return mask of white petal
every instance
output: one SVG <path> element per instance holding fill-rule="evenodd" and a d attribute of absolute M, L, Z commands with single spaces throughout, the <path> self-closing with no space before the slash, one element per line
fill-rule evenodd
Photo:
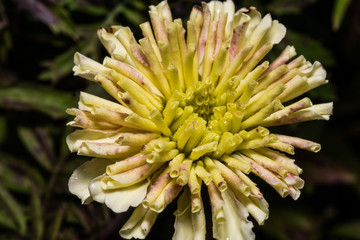
<path fill-rule="evenodd" d="M 105 159 L 101 159 L 95 158 L 85 163 L 76 169 L 71 176 L 69 180 L 68 187 L 69 185 L 69 191 L 73 194 L 77 196 L 81 199 L 83 203 L 90 200 L 90 193 L 88 188 L 92 180 L 98 176 L 104 173 L 107 165 L 113 163 L 112 161 Z"/>

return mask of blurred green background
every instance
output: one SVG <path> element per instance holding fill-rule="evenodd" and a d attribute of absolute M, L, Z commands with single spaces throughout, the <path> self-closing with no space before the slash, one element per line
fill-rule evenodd
<path fill-rule="evenodd" d="M 119 239 L 118 230 L 131 213 L 116 214 L 96 202 L 83 207 L 78 199 L 69 193 L 67 187 L 68 179 L 74 169 L 88 159 L 68 153 L 64 137 L 73 130 L 65 125 L 71 118 L 65 114 L 66 107 L 76 107 L 80 89 L 101 96 L 107 95 L 97 85 L 72 76 L 73 54 L 78 51 L 100 62 L 106 54 L 96 36 L 96 29 L 118 24 L 131 27 L 137 37 L 140 33 L 139 24 L 148 20 L 147 6 L 159 2 L 147 0 L 103 0 L 0 0 L 0 239 L 90 239 Z M 360 1 L 342 0 L 274 0 L 270 1 L 254 0 L 235 1 L 237 8 L 255 6 L 265 15 L 269 12 L 288 28 L 287 36 L 273 51 L 275 57 L 287 44 L 294 45 L 299 55 L 303 54 L 310 61 L 319 60 L 327 70 L 330 83 L 308 93 L 314 103 L 334 101 L 334 114 L 329 122 L 311 122 L 294 125 L 281 130 L 288 133 L 322 143 L 322 152 L 315 154 L 297 150 L 296 163 L 305 170 L 302 175 L 306 184 L 298 201 L 278 196 L 275 191 L 261 181 L 257 181 L 270 205 L 270 217 L 263 227 L 255 224 L 254 230 L 258 239 L 302 240 L 323 239 L 360 239 L 360 182 L 358 178 L 360 171 L 360 69 L 359 65 L 360 47 Z M 176 207 L 173 203 L 159 217 L 148 239 L 172 239 L 174 218 L 172 214 Z M 174 16 L 186 19 L 193 4 L 201 1 L 179 0 L 169 0 Z M 212 240 L 209 220 L 207 238 Z"/>

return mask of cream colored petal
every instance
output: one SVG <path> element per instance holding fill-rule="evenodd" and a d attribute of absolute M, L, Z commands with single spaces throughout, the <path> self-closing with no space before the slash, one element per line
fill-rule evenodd
<path fill-rule="evenodd" d="M 248 186 L 231 170 L 226 166 L 219 161 L 214 161 L 216 166 L 221 172 L 222 176 L 225 178 L 226 182 L 232 189 L 236 189 L 237 190 L 246 196 L 249 196 L 250 194 L 250 190 Z"/>
<path fill-rule="evenodd" d="M 102 188 L 106 190 L 116 189 L 120 188 L 124 188 L 135 184 L 142 181 L 148 177 L 162 166 L 162 164 L 144 164 L 144 165 L 129 170 L 124 172 L 109 176 L 104 176 L 101 180 Z"/>
<path fill-rule="evenodd" d="M 196 212 L 191 214 L 192 225 L 194 236 L 193 240 L 205 240 L 206 228 L 206 222 L 203 204 L 201 200 L 201 203 L 200 210 Z M 191 209 L 187 210 L 190 211 L 190 210 Z"/>
<path fill-rule="evenodd" d="M 273 20 L 270 28 L 263 37 L 261 41 L 260 45 L 265 43 L 270 42 L 273 44 L 278 44 L 284 37 L 286 33 L 286 29 L 284 25 L 280 23 L 276 20 Z M 290 50 L 294 51 L 296 50 L 292 49 Z M 294 54 L 291 54 L 291 56 L 294 56 Z"/>
<path fill-rule="evenodd" d="M 239 19 L 238 24 L 235 24 L 235 22 L 232 22 L 233 33 L 231 42 L 230 51 L 230 60 L 232 61 L 238 53 L 243 47 L 242 45 L 243 45 L 245 39 L 245 35 L 250 20 L 249 16 L 243 13 L 242 14 L 236 15 L 234 17 Z"/>
<path fill-rule="evenodd" d="M 293 200 L 297 200 L 300 196 L 301 195 L 301 191 L 295 187 L 289 187 L 289 194 L 292 198 Z"/>
<path fill-rule="evenodd" d="M 259 225 L 263 225 L 266 219 L 268 219 L 269 215 L 269 208 L 268 210 L 269 205 L 263 197 L 253 196 L 246 197 L 241 193 L 235 189 L 232 189 L 238 200 L 245 206 L 248 211 L 252 216 L 258 223 Z"/>
<path fill-rule="evenodd" d="M 198 42 L 200 35 L 203 22 L 204 18 L 203 20 L 204 15 L 203 12 L 201 8 L 197 6 L 194 6 L 191 11 L 189 20 L 192 24 L 194 27 L 196 35 L 195 41 L 193 42 Z"/>
<path fill-rule="evenodd" d="M 133 34 L 130 28 L 128 27 L 126 27 L 120 26 L 114 33 L 115 36 L 120 42 L 129 54 L 130 54 L 131 49 L 130 48 L 130 40 L 133 35 Z"/>
<path fill-rule="evenodd" d="M 325 79 L 326 77 L 326 72 L 321 63 L 317 61 L 316 60 L 313 64 L 301 71 L 303 75 L 309 78 L 317 76 L 322 78 Z"/>
<path fill-rule="evenodd" d="M 283 50 L 283 51 L 276 59 L 272 61 L 268 69 L 264 72 L 260 78 L 261 79 L 267 75 L 272 71 L 276 69 L 280 66 L 286 63 L 292 58 L 295 56 L 296 56 L 296 51 L 294 47 L 289 45 Z"/>
<path fill-rule="evenodd" d="M 105 57 L 103 61 L 104 66 L 115 70 L 119 73 L 123 75 L 137 83 L 143 88 L 147 90 L 148 92 L 156 95 L 160 97 L 161 98 L 163 98 L 163 96 L 156 86 L 155 86 L 151 80 L 147 78 L 144 74 L 135 67 L 128 64 L 124 62 L 118 61 L 112 58 L 106 57 Z"/>
<path fill-rule="evenodd" d="M 251 35 L 254 30 L 260 22 L 261 20 L 261 15 L 259 11 L 254 7 L 250 7 L 250 12 L 249 12 L 246 14 L 250 16 L 250 20 L 247 33 L 245 34 L 250 35 Z"/>
<path fill-rule="evenodd" d="M 157 172 L 159 173 L 152 177 L 153 178 L 152 183 L 148 190 L 148 192 L 145 198 L 142 203 L 144 207 L 149 207 L 150 204 L 156 200 L 158 196 L 159 196 L 166 186 L 171 180 L 172 179 L 169 174 L 169 168 L 167 167 L 166 169 L 161 172 L 162 171 Z"/>
<path fill-rule="evenodd" d="M 193 232 L 191 218 L 191 204 L 190 193 L 188 189 L 189 188 L 186 188 L 180 197 L 177 204 L 179 206 L 174 214 L 176 216 L 174 225 L 175 231 L 172 239 L 175 240 L 189 239 L 193 239 Z"/>
<path fill-rule="evenodd" d="M 95 115 L 95 111 L 94 107 L 103 107 L 111 111 L 116 112 L 129 114 L 133 112 L 129 109 L 119 104 L 96 96 L 85 92 L 80 92 L 80 96 L 79 107 L 80 110 L 85 110 L 90 112 Z"/>
<path fill-rule="evenodd" d="M 281 100 L 284 102 L 292 99 L 303 94 L 304 93 L 309 91 L 324 84 L 328 83 L 328 80 L 326 80 L 326 72 L 320 62 L 315 61 L 313 65 L 308 62 L 306 63 L 301 67 L 298 69 L 302 72 L 300 72 L 299 76 L 305 80 L 306 84 L 302 84 L 301 86 L 297 86 L 298 85 L 292 83 L 294 80 L 289 81 L 287 84 L 296 86 L 298 87 L 297 88 L 285 97 L 281 96 Z"/>
<path fill-rule="evenodd" d="M 280 119 L 286 117 L 295 112 L 304 108 L 306 108 L 312 106 L 312 103 L 310 99 L 306 97 L 292 104 L 287 106 L 280 110 L 272 114 L 262 122 L 268 122 Z"/>
<path fill-rule="evenodd" d="M 176 179 L 172 179 L 165 187 L 163 190 L 156 199 L 156 200 L 152 202 L 149 206 L 150 209 L 154 211 L 159 213 L 163 211 L 167 206 L 169 204 L 175 199 L 180 192 L 183 187 L 179 185 L 176 183 Z"/>
<path fill-rule="evenodd" d="M 330 103 L 317 104 L 310 107 L 306 109 L 300 111 L 311 110 L 323 116 L 327 116 L 332 115 L 333 106 L 333 102 L 328 102 Z M 328 120 L 327 118 L 326 120 Z"/>
<path fill-rule="evenodd" d="M 299 176 L 289 173 L 285 178 L 286 179 L 284 179 L 287 184 L 297 188 L 298 189 L 302 189 L 304 186 L 304 180 L 299 177 Z"/>
<path fill-rule="evenodd" d="M 252 159 L 260 165 L 269 170 L 280 175 L 280 176 L 284 177 L 286 176 L 288 172 L 282 165 L 263 155 L 256 152 L 256 151 L 248 149 L 244 150 L 241 153 Z M 244 157 L 245 159 L 247 158 L 245 157 Z"/>
<path fill-rule="evenodd" d="M 90 200 L 91 198 L 88 188 L 92 180 L 96 177 L 104 173 L 106 166 L 112 163 L 112 161 L 105 159 L 99 159 L 95 158 L 85 163 L 76 169 L 71 176 L 68 183 L 69 191 L 80 198 L 83 204 Z"/>
<path fill-rule="evenodd" d="M 153 5 L 149 6 L 150 12 L 153 12 L 161 18 L 167 26 L 168 23 L 173 21 L 171 11 L 169 6 L 166 0 L 159 3 L 159 4 L 155 6 Z"/>
<path fill-rule="evenodd" d="M 222 239 L 224 238 L 226 234 L 224 226 L 225 218 L 224 211 L 223 213 L 224 200 L 222 199 L 221 192 L 218 190 L 213 182 L 210 182 L 208 186 L 208 190 L 211 206 L 212 219 L 213 227 L 212 225 L 213 237 L 215 238 Z"/>
<path fill-rule="evenodd" d="M 333 103 L 331 102 L 329 103 L 319 104 L 306 108 L 300 110 L 292 113 L 287 116 L 280 119 L 275 120 L 271 121 L 267 121 L 265 120 L 262 124 L 262 126 L 275 126 L 289 124 L 307 121 L 316 120 L 329 120 L 330 116 L 331 114 L 332 116 Z"/>
<path fill-rule="evenodd" d="M 211 2 L 207 3 L 207 6 L 211 14 L 211 20 L 213 21 L 217 21 L 219 20 L 219 16 L 223 9 L 222 8 L 222 2 L 218 1 L 209 1 Z"/>
<path fill-rule="evenodd" d="M 66 111 L 67 114 L 75 116 L 75 117 L 74 121 L 70 121 L 67 125 L 75 127 L 94 129 L 100 129 L 104 130 L 113 129 L 118 129 L 122 127 L 122 125 L 120 121 L 117 123 L 106 121 L 110 119 L 106 119 L 100 117 L 102 116 L 92 114 L 88 111 L 85 111 L 74 108 L 68 108 Z M 121 120 L 121 118 L 118 119 Z"/>
<path fill-rule="evenodd" d="M 93 200 L 98 202 L 100 203 L 104 203 L 105 201 L 105 194 L 103 189 L 102 188 L 101 184 L 101 180 L 105 174 L 103 174 L 93 179 L 89 185 L 89 189 L 88 187 L 91 196 Z"/>
<path fill-rule="evenodd" d="M 306 64 L 306 60 L 303 55 L 302 55 L 298 57 L 293 60 L 288 64 L 287 65 L 289 69 L 294 69 L 302 66 Z M 309 62 L 310 66 L 312 65 Z"/>
<path fill-rule="evenodd" d="M 148 211 L 148 209 L 143 207 L 142 205 L 139 205 L 134 211 L 131 216 L 128 220 L 120 230 L 119 233 L 123 238 L 128 239 L 135 238 L 142 239 L 146 238 L 142 231 L 140 225 L 141 227 L 141 222 L 144 217 Z"/>
<path fill-rule="evenodd" d="M 190 239 L 194 239 L 194 235 L 192 227 L 191 216 L 192 214 L 190 210 L 188 208 L 185 213 L 180 216 L 176 216 L 175 218 L 175 222 L 174 226 L 175 230 L 174 234 L 172 238 L 174 240 Z"/>
<path fill-rule="evenodd" d="M 121 135 L 121 131 L 113 130 L 104 130 L 88 129 L 84 129 L 82 130 L 77 130 L 67 136 L 66 141 L 67 144 L 71 152 L 77 152 L 81 146 L 83 142 L 88 142 L 107 143 L 114 143 L 116 139 L 118 139 Z"/>
<path fill-rule="evenodd" d="M 221 240 L 225 240 L 229 239 L 234 240 L 248 240 L 255 239 L 255 235 L 252 230 L 253 223 L 247 219 L 249 215 L 248 211 L 241 202 L 237 200 L 233 192 L 229 189 L 221 193 L 224 201 L 223 211 L 225 216 L 225 222 L 222 224 L 216 223 L 212 223 L 215 225 L 214 238 Z"/>
<path fill-rule="evenodd" d="M 206 231 L 205 224 L 205 217 L 203 207 L 201 201 L 201 207 L 199 211 L 195 213 L 191 213 L 191 202 L 190 193 L 187 188 L 186 189 L 179 199 L 178 202 L 178 210 L 174 213 L 176 217 L 174 226 L 175 230 L 172 240 L 177 240 L 189 239 L 196 240 L 205 240 L 205 235 Z"/>
<path fill-rule="evenodd" d="M 321 145 L 318 143 L 307 140 L 300 138 L 289 136 L 285 135 L 275 134 L 278 139 L 283 142 L 293 145 L 295 147 L 306 150 L 314 152 L 319 152 L 321 149 Z"/>
<path fill-rule="evenodd" d="M 147 192 L 147 188 L 150 182 L 148 180 L 144 180 L 144 181 L 138 183 L 134 185 L 124 188 L 109 191 L 105 191 L 105 204 L 112 210 L 117 213 L 128 211 L 129 207 L 135 207 L 139 205 L 143 200 L 144 199 Z"/>
<path fill-rule="evenodd" d="M 146 162 L 146 156 L 145 156 L 138 154 L 128 158 L 118 161 L 117 162 L 107 166 L 106 169 L 106 174 L 108 175 L 112 175 L 127 171 L 134 168 L 144 165 Z"/>
<path fill-rule="evenodd" d="M 102 187 L 101 179 L 105 176 L 103 175 L 93 179 L 89 185 L 89 191 L 92 198 L 97 202 L 104 203 L 111 209 L 116 213 L 123 212 L 127 211 L 130 206 L 135 207 L 139 205 L 143 200 L 147 192 L 147 188 L 149 184 L 149 180 L 145 180 L 137 183 L 131 186 L 119 189 L 113 190 L 104 190 Z"/>
<path fill-rule="evenodd" d="M 100 73 L 106 76 L 110 76 L 109 73 L 110 69 L 109 69 L 105 67 L 101 64 L 77 52 L 76 52 L 74 56 L 74 60 L 75 66 L 73 67 L 74 75 L 76 76 L 80 76 L 88 80 L 93 81 L 95 80 L 95 76 Z"/>
<path fill-rule="evenodd" d="M 259 148 L 255 150 L 275 161 L 281 165 L 291 173 L 297 175 L 301 173 L 302 173 L 302 169 L 300 168 L 294 163 L 296 161 L 293 159 L 291 159 L 284 154 L 281 153 L 277 151 L 269 149 L 270 148 Z"/>
<path fill-rule="evenodd" d="M 146 208 L 141 205 L 139 205 L 134 211 L 130 218 L 128 220 L 123 226 L 120 230 L 119 233 L 122 238 L 129 239 L 134 238 L 141 239 L 145 239 L 156 219 L 158 215 L 158 213 L 156 213 Z"/>
<path fill-rule="evenodd" d="M 259 44 L 261 41 L 261 40 L 271 27 L 272 23 L 272 19 L 270 14 L 268 14 L 263 18 L 262 18 L 258 25 L 256 27 L 251 34 L 251 36 L 248 41 L 253 47 L 252 52 L 249 54 L 248 59 L 249 59 L 254 52 L 259 48 L 263 46 L 259 45 Z"/>
<path fill-rule="evenodd" d="M 102 44 L 106 49 L 110 55 L 116 59 L 127 63 L 131 65 L 135 65 L 134 64 L 131 60 L 131 59 L 128 55 L 127 51 L 117 38 L 115 37 L 113 33 L 107 32 L 103 27 L 102 29 L 98 29 L 97 34 Z"/>
<path fill-rule="evenodd" d="M 232 30 L 231 26 L 234 18 L 235 12 L 235 6 L 233 2 L 234 1 L 229 0 L 225 0 L 227 1 L 223 2 L 223 10 L 226 14 L 227 12 L 227 21 L 226 26 L 225 35 L 224 39 L 227 40 L 230 35 L 232 34 Z"/>
<path fill-rule="evenodd" d="M 97 107 L 98 106 L 93 106 L 91 109 L 91 117 L 96 121 L 101 121 L 108 122 L 111 124 L 117 125 L 120 126 L 132 126 L 128 124 L 127 124 L 125 120 L 125 118 L 129 116 L 128 112 L 132 113 L 132 111 L 128 109 L 124 112 L 117 112 L 110 110 L 105 107 L 101 106 Z"/>
<path fill-rule="evenodd" d="M 255 218 L 259 225 L 263 225 L 265 220 L 268 218 L 268 205 L 262 195 L 259 191 L 254 183 L 244 174 L 238 170 L 233 170 L 235 173 L 231 172 L 227 173 L 224 176 L 230 187 L 240 202 L 244 205 L 251 215 Z M 251 191 L 251 195 L 245 193 L 239 186 L 244 185 L 244 183 L 249 187 Z M 235 181 L 230 178 L 234 179 L 240 176 L 241 180 Z M 216 161 L 218 167 L 222 168 L 220 162 Z M 236 173 L 236 174 L 238 176 L 232 177 L 231 175 Z M 238 187 L 237 182 L 241 182 Z"/>
<path fill-rule="evenodd" d="M 121 145 L 138 146 L 142 146 L 152 140 L 160 137 L 160 134 L 154 133 L 145 133 L 138 131 L 132 133 L 129 131 L 121 134 L 119 138 L 116 141 L 117 143 Z"/>
<path fill-rule="evenodd" d="M 253 172 L 256 174 L 260 177 L 275 189 L 282 197 L 286 197 L 289 194 L 289 190 L 287 185 L 280 179 L 274 174 L 270 171 L 264 168 L 253 161 L 252 160 Z"/>
<path fill-rule="evenodd" d="M 79 148 L 78 151 L 78 155 L 97 157 L 112 158 L 124 158 L 129 156 L 134 153 L 139 151 L 141 147 L 126 146 L 122 146 L 118 144 L 114 143 L 107 143 L 87 142 L 83 142 Z"/>

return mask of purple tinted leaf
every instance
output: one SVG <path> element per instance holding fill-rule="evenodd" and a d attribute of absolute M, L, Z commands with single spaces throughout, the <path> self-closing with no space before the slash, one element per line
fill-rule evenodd
<path fill-rule="evenodd" d="M 50 170 L 54 161 L 54 155 L 52 147 L 52 141 L 45 130 L 41 128 L 37 128 L 33 129 L 23 127 L 19 127 L 18 130 L 21 139 L 25 146 L 32 155 L 46 170 Z"/>
<path fill-rule="evenodd" d="M 0 181 L 3 186 L 14 191 L 19 192 L 25 193 L 30 191 L 31 184 L 36 184 L 41 189 L 44 185 L 44 181 L 42 177 L 36 169 L 31 166 L 27 164 L 25 160 L 2 152 L 0 152 Z"/>
<path fill-rule="evenodd" d="M 0 107 L 8 109 L 24 111 L 35 110 L 43 113 L 48 115 L 53 118 L 57 119 L 61 118 L 65 118 L 67 115 L 65 111 L 67 107 L 74 105 L 74 101 L 72 96 L 68 93 L 61 92 L 50 88 L 46 88 L 37 86 L 13 86 L 0 89 Z"/>
<path fill-rule="evenodd" d="M 15 0 L 14 3 L 17 4 L 19 8 L 24 10 L 28 12 L 35 18 L 41 21 L 50 27 L 57 24 L 58 20 L 57 19 L 54 15 L 41 1 L 35 0 Z"/>

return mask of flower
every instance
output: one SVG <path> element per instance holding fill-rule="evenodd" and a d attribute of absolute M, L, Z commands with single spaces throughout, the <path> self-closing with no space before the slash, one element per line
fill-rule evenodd
<path fill-rule="evenodd" d="M 69 108 L 67 112 L 76 117 L 68 125 L 81 128 L 67 136 L 67 144 L 72 152 L 94 158 L 76 169 L 69 180 L 69 190 L 85 203 L 96 201 L 105 204 L 115 212 L 123 212 L 135 206 L 133 214 L 118 233 L 125 238 L 146 238 L 158 215 L 178 196 L 174 239 L 205 239 L 205 222 L 204 205 L 201 195 L 201 187 L 207 188 L 209 195 L 212 214 L 213 236 L 217 239 L 254 239 L 253 223 L 247 219 L 250 213 L 261 226 L 268 217 L 268 204 L 251 178 L 251 174 L 257 175 L 269 184 L 283 197 L 289 195 L 296 201 L 305 182 L 298 176 L 302 171 L 288 155 L 294 155 L 294 147 L 316 152 L 321 149 L 318 143 L 295 137 L 271 133 L 268 127 L 313 120 L 328 120 L 332 112 L 332 103 L 313 105 L 308 97 L 297 99 L 302 94 L 327 82 L 325 71 L 319 62 L 310 63 L 302 56 L 295 58 L 296 53 L 293 46 L 287 46 L 273 62 L 263 60 L 274 45 L 280 42 L 286 33 L 285 27 L 269 15 L 263 16 L 253 7 L 236 11 L 232 0 L 222 2 L 212 1 L 193 8 L 185 30 L 180 19 L 173 20 L 166 0 L 155 6 L 150 6 L 151 25 L 148 21 L 140 25 L 144 37 L 137 42 L 129 28 L 118 26 L 98 30 L 98 37 L 110 55 L 100 64 L 79 53 L 75 53 L 75 74 L 101 85 L 116 101 L 109 101 L 84 92 L 80 94 L 79 108 Z"/>

